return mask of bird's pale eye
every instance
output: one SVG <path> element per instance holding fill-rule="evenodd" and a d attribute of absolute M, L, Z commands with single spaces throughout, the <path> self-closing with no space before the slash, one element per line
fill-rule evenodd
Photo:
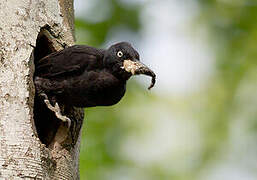
<path fill-rule="evenodd" d="M 123 56 L 123 52 L 122 51 L 118 51 L 117 54 L 118 57 L 122 57 Z"/>

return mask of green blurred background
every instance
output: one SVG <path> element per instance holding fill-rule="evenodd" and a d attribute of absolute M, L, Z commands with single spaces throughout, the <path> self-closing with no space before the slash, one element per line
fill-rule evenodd
<path fill-rule="evenodd" d="M 85 121 L 82 134 L 80 162 L 80 172 L 82 180 L 229 180 L 257 180 L 257 41 L 257 1 L 253 0 L 75 0 L 75 11 L 76 19 L 75 23 L 77 44 L 84 44 L 104 48 L 116 42 L 123 41 L 128 41 L 139 51 L 142 61 L 150 66 L 157 74 L 157 82 L 152 91 L 148 91 L 147 87 L 150 83 L 150 78 L 142 76 L 134 77 L 128 82 L 126 95 L 118 104 L 111 107 L 99 107 L 85 109 Z"/>

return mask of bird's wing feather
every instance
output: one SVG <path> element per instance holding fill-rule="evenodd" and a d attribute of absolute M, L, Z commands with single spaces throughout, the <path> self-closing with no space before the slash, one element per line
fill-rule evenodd
<path fill-rule="evenodd" d="M 57 52 L 55 52 L 41 59 L 37 62 L 36 63 L 36 68 L 35 75 L 40 77 L 49 78 L 58 78 L 62 77 L 63 78 L 69 76 L 79 75 L 85 71 L 87 71 L 99 68 L 100 69 L 102 65 L 102 61 L 104 54 L 104 50 L 100 50 L 95 48 L 83 45 L 75 45 L 62 50 Z"/>

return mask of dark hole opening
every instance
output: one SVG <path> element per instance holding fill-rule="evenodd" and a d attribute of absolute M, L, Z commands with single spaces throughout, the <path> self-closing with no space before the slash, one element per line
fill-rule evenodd
<path fill-rule="evenodd" d="M 37 92 L 36 92 L 34 100 L 34 120 L 38 137 L 41 141 L 44 144 L 48 147 L 54 139 L 56 133 L 58 128 L 60 125 L 60 121 L 58 120 L 53 112 L 47 108 L 43 98 L 38 96 Z M 37 67 L 37 62 L 42 58 L 50 54 L 55 51 L 55 50 L 52 43 L 48 37 L 47 31 L 47 27 L 43 27 L 45 28 L 42 28 L 37 38 L 35 50 L 34 48 L 34 55 L 35 73 L 36 75 Z"/>

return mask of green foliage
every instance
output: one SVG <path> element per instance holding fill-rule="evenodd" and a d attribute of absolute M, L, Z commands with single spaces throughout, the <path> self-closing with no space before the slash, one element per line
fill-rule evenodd
<path fill-rule="evenodd" d="M 92 22 L 82 19 L 76 19 L 75 24 L 77 35 L 77 43 L 83 43 L 87 42 L 88 45 L 94 46 L 98 46 L 103 45 L 101 44 L 105 42 L 107 36 L 111 29 L 115 28 L 116 27 L 122 26 L 135 32 L 135 33 L 139 30 L 140 26 L 139 17 L 139 13 L 140 7 L 136 6 L 127 6 L 119 1 L 115 0 L 106 0 L 105 4 L 106 3 L 108 3 L 111 11 L 110 13 L 111 15 L 107 17 L 104 21 L 98 22 Z M 97 12 L 99 6 L 102 6 L 101 1 L 96 1 L 98 2 L 92 10 L 93 11 Z"/>
<path fill-rule="evenodd" d="M 127 125 L 124 125 L 124 123 L 121 119 L 120 112 L 122 107 L 121 103 L 125 101 L 125 106 L 130 105 L 136 90 L 142 90 L 139 86 L 135 84 L 133 90 L 117 105 L 110 107 L 104 107 L 90 108 L 85 110 L 86 118 L 82 133 L 80 164 L 81 179 L 107 179 L 106 174 L 107 174 L 115 169 L 119 169 L 123 164 L 129 164 L 119 157 L 119 152 L 120 144 L 126 133 L 131 128 Z M 115 0 L 108 0 L 107 2 L 111 7 L 111 15 L 103 21 L 99 22 L 92 22 L 82 19 L 76 19 L 75 23 L 77 43 L 80 44 L 85 44 L 98 47 L 102 45 L 105 41 L 109 32 L 116 27 L 123 26 L 137 33 L 140 28 L 139 17 L 139 13 L 140 7 L 128 6 Z M 98 11 L 98 7 L 101 6 L 101 0 L 97 3 L 92 11 Z"/>
<path fill-rule="evenodd" d="M 244 0 L 227 1 L 223 0 L 196 0 L 199 8 L 199 28 L 203 27 L 207 28 L 209 35 L 209 43 L 215 54 L 215 72 L 204 90 L 195 94 L 180 98 L 156 96 L 152 93 L 147 93 L 145 88 L 133 81 L 129 82 L 127 93 L 121 102 L 115 106 L 91 108 L 85 110 L 86 117 L 82 133 L 80 164 L 81 179 L 96 180 L 115 179 L 114 174 L 121 173 L 125 179 L 139 179 L 143 173 L 145 179 L 167 179 L 188 180 L 197 179 L 213 165 L 222 160 L 233 146 L 232 141 L 236 130 L 243 136 L 257 138 L 257 108 L 256 95 L 257 63 L 256 59 L 257 55 L 257 5 L 254 1 Z M 139 138 L 151 128 L 144 123 L 145 114 L 141 112 L 143 106 L 152 106 L 170 110 L 172 115 L 176 114 L 184 118 L 191 118 L 190 123 L 194 124 L 199 130 L 201 142 L 200 148 L 194 151 L 188 151 L 182 148 L 177 161 L 172 162 L 173 154 L 167 155 L 167 161 L 171 161 L 172 166 L 164 168 L 158 162 L 142 166 L 129 159 L 124 158 L 121 152 L 121 145 L 132 132 L 137 134 Z M 83 19 L 75 19 L 77 44 L 86 44 L 99 47 L 105 42 L 108 35 L 113 28 L 123 26 L 137 34 L 141 27 L 139 17 L 142 6 L 128 5 L 122 1 L 116 0 L 107 0 L 111 11 L 110 16 L 99 22 L 93 22 Z M 97 1 L 98 3 L 91 11 L 97 11 L 97 7 L 101 6 L 101 1 Z M 257 148 L 257 144 L 252 142 L 251 148 Z M 252 172 L 256 172 L 257 168 L 252 168 Z M 149 116 L 154 115 L 149 112 Z"/>
<path fill-rule="evenodd" d="M 207 135 L 205 144 L 206 146 L 203 153 L 203 161 L 214 160 L 213 155 L 223 147 L 229 137 L 229 129 L 234 122 L 239 120 L 232 115 L 241 111 L 238 107 L 238 100 L 240 97 L 239 92 L 242 87 L 242 82 L 247 81 L 249 84 L 254 83 L 248 75 L 253 73 L 257 76 L 257 63 L 256 59 L 257 55 L 256 51 L 257 33 L 257 26 L 256 22 L 257 18 L 257 5 L 252 1 L 243 0 L 233 1 L 214 1 L 210 0 L 204 1 L 199 0 L 200 12 L 200 17 L 203 24 L 207 27 L 210 34 L 210 38 L 211 46 L 215 48 L 216 52 L 216 74 L 210 83 L 207 91 L 206 98 L 208 98 L 208 102 L 205 106 L 207 114 L 209 118 L 204 127 Z M 248 94 L 248 99 L 254 94 Z M 249 117 L 245 117 L 245 121 L 247 121 Z M 242 109 L 244 105 L 239 105 Z M 254 87 L 251 92 L 254 93 Z M 257 119 L 255 117 L 255 125 Z"/>
<path fill-rule="evenodd" d="M 120 151 L 121 144 L 128 134 L 139 129 L 133 125 L 135 124 L 123 120 L 127 117 L 126 112 L 136 104 L 134 103 L 140 103 L 141 100 L 149 101 L 148 96 L 144 91 L 138 84 L 134 83 L 135 84 L 129 84 L 127 92 L 124 98 L 116 105 L 109 107 L 101 107 L 89 108 L 85 110 L 85 116 L 86 116 L 82 135 L 80 163 L 81 179 L 111 179 L 110 174 L 112 172 L 118 170 L 122 167 L 133 167 L 132 162 L 125 159 L 121 156 Z"/>

